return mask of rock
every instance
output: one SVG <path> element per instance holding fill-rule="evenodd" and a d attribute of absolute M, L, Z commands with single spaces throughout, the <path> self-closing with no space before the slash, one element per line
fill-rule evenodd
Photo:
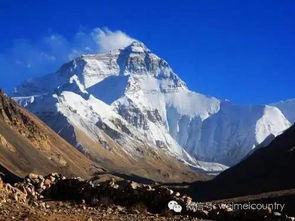
<path fill-rule="evenodd" d="M 141 186 L 139 183 L 132 181 L 130 184 L 131 188 L 135 190 L 136 189 Z"/>
<path fill-rule="evenodd" d="M 119 185 L 118 184 L 114 184 L 113 187 L 115 189 L 119 189 Z"/>
<path fill-rule="evenodd" d="M 142 184 L 132 181 L 127 180 L 117 181 L 113 179 L 96 183 L 78 178 L 64 179 L 62 175 L 56 174 L 52 174 L 44 177 L 34 174 L 30 174 L 23 182 L 17 184 L 13 187 L 2 183 L 0 178 L 0 189 L 5 188 L 11 192 L 10 197 L 6 200 L 11 200 L 12 204 L 20 201 L 21 196 L 28 196 L 27 203 L 44 212 L 50 213 L 60 211 L 67 213 L 74 213 L 78 214 L 85 211 L 89 215 L 95 215 L 95 211 L 100 210 L 100 205 L 106 205 L 106 214 L 127 214 L 129 210 L 133 217 L 140 214 L 144 211 L 137 205 L 141 205 L 148 211 L 154 211 L 151 213 L 160 213 L 167 207 L 167 203 L 172 200 L 177 201 L 178 205 L 183 208 L 181 215 L 189 215 L 189 217 L 193 217 L 207 219 L 217 219 L 241 217 L 241 220 L 251 218 L 255 216 L 277 219 L 281 219 L 295 221 L 293 217 L 284 216 L 278 212 L 273 212 L 269 209 L 255 213 L 243 212 L 234 210 L 225 203 L 216 204 L 208 203 L 202 203 L 202 208 L 200 208 L 200 203 L 193 202 L 191 197 L 181 194 L 161 185 L 153 185 Z M 56 209 L 41 201 L 35 201 L 45 197 L 49 199 L 58 200 L 62 199 L 75 201 L 75 204 L 71 205 L 67 203 L 60 203 Z M 105 204 L 102 203 L 104 198 L 108 199 Z M 93 220 L 90 216 L 87 220 Z"/>
<path fill-rule="evenodd" d="M 150 186 L 152 185 L 146 185 L 146 190 L 149 191 L 154 191 L 155 189 Z"/>
<path fill-rule="evenodd" d="M 27 176 L 32 180 L 38 179 L 39 176 L 37 174 L 31 173 Z"/>
<path fill-rule="evenodd" d="M 268 214 L 271 214 L 272 213 L 272 209 L 269 207 L 267 207 L 265 212 Z"/>
<path fill-rule="evenodd" d="M 27 189 L 22 185 L 17 187 L 17 188 L 25 194 L 27 195 L 28 193 L 27 194 Z"/>
<path fill-rule="evenodd" d="M 174 191 L 170 189 L 167 189 L 167 194 L 169 195 L 173 195 Z"/>
<path fill-rule="evenodd" d="M 55 177 L 59 177 L 60 175 L 59 174 L 55 172 L 56 173 L 51 173 L 50 176 Z"/>
<path fill-rule="evenodd" d="M 225 210 L 229 207 L 224 203 L 220 203 L 222 204 L 219 204 L 219 209 L 224 210 Z"/>
<path fill-rule="evenodd" d="M 0 189 L 3 189 L 4 185 L 3 181 L 2 180 L 0 175 Z"/>
<path fill-rule="evenodd" d="M 45 178 L 44 185 L 46 186 L 50 186 L 51 184 L 54 180 L 46 179 Z"/>
<path fill-rule="evenodd" d="M 92 217 L 90 217 L 86 220 L 89 221 L 93 221 Z"/>
<path fill-rule="evenodd" d="M 286 216 L 285 219 L 287 221 L 295 221 L 295 218 L 293 217 Z"/>
<path fill-rule="evenodd" d="M 8 191 L 12 191 L 13 187 L 9 184 L 6 184 L 5 186 L 5 190 Z"/>
<path fill-rule="evenodd" d="M 228 212 L 233 212 L 233 209 L 230 207 L 226 207 L 225 211 Z"/>
<path fill-rule="evenodd" d="M 120 212 L 124 211 L 124 207 L 120 206 L 116 206 L 116 209 Z"/>
<path fill-rule="evenodd" d="M 209 212 L 206 210 L 203 209 L 198 211 L 200 214 L 202 218 L 208 218 L 209 216 Z"/>
<path fill-rule="evenodd" d="M 50 180 L 53 182 L 57 181 L 56 180 L 56 178 L 52 176 L 51 175 Z"/>
<path fill-rule="evenodd" d="M 191 203 L 192 203 L 192 198 L 188 196 L 183 196 L 182 198 L 185 204 L 187 205 Z"/>
<path fill-rule="evenodd" d="M 212 204 L 211 207 L 212 210 L 217 210 L 219 208 L 214 204 Z"/>
<path fill-rule="evenodd" d="M 16 192 L 14 195 L 14 200 L 17 201 L 18 201 L 18 196 Z"/>
<path fill-rule="evenodd" d="M 109 207 L 106 211 L 109 215 L 110 214 L 113 212 L 113 209 Z"/>

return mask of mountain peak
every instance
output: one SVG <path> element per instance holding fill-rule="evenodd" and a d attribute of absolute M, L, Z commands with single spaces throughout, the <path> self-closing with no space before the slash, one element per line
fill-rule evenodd
<path fill-rule="evenodd" d="M 121 50 L 124 51 L 131 53 L 131 52 L 134 53 L 141 53 L 150 52 L 150 51 L 143 42 L 137 41 L 133 41 L 131 44 Z"/>
<path fill-rule="evenodd" d="M 270 108 L 263 106 L 241 106 L 203 95 L 189 90 L 165 60 L 153 53 L 141 42 L 135 41 L 126 47 L 102 54 L 85 55 L 77 58 L 66 64 L 57 72 L 25 83 L 19 87 L 17 96 L 21 96 L 24 98 L 17 98 L 20 103 L 28 103 L 27 107 L 44 119 L 58 131 L 63 131 L 65 138 L 75 145 L 81 145 L 77 140 L 73 140 L 73 136 L 81 136 L 70 129 L 66 130 L 67 124 L 71 122 L 90 138 L 94 137 L 104 145 L 109 136 L 123 146 L 131 140 L 130 149 L 137 145 L 132 139 L 140 140 L 156 147 L 167 147 L 168 152 L 175 154 L 182 159 L 187 159 L 186 151 L 198 160 L 210 161 L 232 165 L 245 156 L 255 146 L 271 134 L 276 135 L 290 126 L 283 114 L 275 108 Z M 59 113 L 65 117 L 58 127 L 54 124 Z M 109 127 L 96 126 L 101 122 Z M 87 145 L 83 144 L 80 148 L 87 150 Z M 119 119 L 122 123 L 114 123 L 114 119 Z"/>

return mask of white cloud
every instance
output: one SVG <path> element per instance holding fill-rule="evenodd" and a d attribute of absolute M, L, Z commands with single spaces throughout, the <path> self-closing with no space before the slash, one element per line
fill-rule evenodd
<path fill-rule="evenodd" d="M 43 75 L 55 71 L 64 63 L 82 54 L 90 54 L 103 52 L 107 52 L 111 50 L 124 47 L 132 43 L 134 39 L 130 37 L 122 31 L 112 31 L 106 28 L 96 28 L 88 32 L 78 32 L 70 38 L 66 38 L 65 36 L 58 34 L 51 34 L 42 38 L 42 39 L 32 42 L 24 39 L 16 40 L 12 46 L 4 51 L 0 52 L 0 69 L 1 67 L 0 75 L 2 79 L 9 75 L 14 78 L 20 81 L 32 77 Z"/>
<path fill-rule="evenodd" d="M 120 48 L 125 47 L 131 44 L 131 43 L 136 40 L 132 38 L 128 36 L 128 35 L 121 31 L 115 31 L 113 32 L 107 29 L 102 29 L 98 28 L 94 30 L 92 34 L 98 45 L 101 52 L 107 52 L 111 50 Z"/>

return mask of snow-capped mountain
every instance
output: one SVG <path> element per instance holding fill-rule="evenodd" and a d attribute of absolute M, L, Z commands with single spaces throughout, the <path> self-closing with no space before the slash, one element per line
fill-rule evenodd
<path fill-rule="evenodd" d="M 276 136 L 292 125 L 277 107 L 264 105 L 246 106 L 234 104 L 228 101 L 211 97 L 189 90 L 186 85 L 173 71 L 167 62 L 150 51 L 143 43 L 136 41 L 128 46 L 105 54 L 83 55 L 62 66 L 57 72 L 25 82 L 17 88 L 13 95 L 18 102 L 32 111 L 62 136 L 77 147 L 94 157 L 95 148 L 89 148 L 89 141 L 84 141 L 87 136 L 92 142 L 102 144 L 106 150 L 112 150 L 115 146 L 132 157 L 140 157 L 141 153 L 147 146 L 151 146 L 153 151 L 164 151 L 192 165 L 197 164 L 201 168 L 208 164 L 202 163 L 198 164 L 197 160 L 233 165 L 241 159 L 257 145 L 271 135 Z M 216 164 L 213 166 L 223 169 L 222 165 Z"/>
<path fill-rule="evenodd" d="M 275 106 L 281 110 L 281 111 L 288 120 L 293 124 L 295 123 L 295 99 L 288 99 L 290 100 L 282 101 L 275 103 L 274 103 L 270 105 Z"/>

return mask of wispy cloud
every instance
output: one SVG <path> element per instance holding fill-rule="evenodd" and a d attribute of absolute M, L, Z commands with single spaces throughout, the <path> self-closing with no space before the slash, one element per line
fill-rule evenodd
<path fill-rule="evenodd" d="M 124 47 L 130 44 L 134 39 L 130 37 L 122 31 L 112 31 L 106 28 L 96 28 L 88 32 L 82 32 L 80 31 L 70 38 L 66 38 L 65 36 L 58 34 L 51 34 L 39 40 L 34 42 L 24 39 L 15 40 L 13 45 L 0 53 L 0 76 L 13 76 L 16 78 L 20 77 L 20 78 L 25 79 L 30 77 L 39 76 L 51 72 L 56 71 L 59 66 L 68 61 L 82 54 L 105 52 L 118 48 Z"/>
<path fill-rule="evenodd" d="M 128 35 L 121 31 L 117 31 L 113 32 L 107 29 L 103 29 L 97 28 L 92 33 L 93 38 L 95 39 L 100 51 L 103 52 L 107 52 L 107 51 L 115 49 L 124 47 L 132 43 L 135 39 L 132 38 L 128 36 Z"/>

